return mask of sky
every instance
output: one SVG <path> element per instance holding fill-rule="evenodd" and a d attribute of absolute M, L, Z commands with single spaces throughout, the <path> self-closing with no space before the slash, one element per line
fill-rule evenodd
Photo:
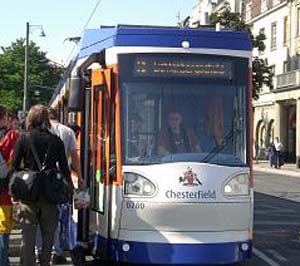
<path fill-rule="evenodd" d="M 197 3 L 197 0 L 101 0 L 94 14 L 89 22 L 88 21 L 99 0 L 0 0 L 0 46 L 7 47 L 17 39 L 26 37 L 26 22 L 29 22 L 31 31 L 28 39 L 33 41 L 46 53 L 48 58 L 60 64 L 66 64 L 76 52 L 76 45 L 72 42 L 64 40 L 68 37 L 81 36 L 85 25 L 88 23 L 87 28 L 97 28 L 101 25 L 134 24 L 135 25 L 160 25 L 173 26 L 177 25 L 179 14 L 181 20 L 191 15 L 193 6 Z M 40 37 L 40 26 L 33 25 L 42 25 L 46 36 Z"/>

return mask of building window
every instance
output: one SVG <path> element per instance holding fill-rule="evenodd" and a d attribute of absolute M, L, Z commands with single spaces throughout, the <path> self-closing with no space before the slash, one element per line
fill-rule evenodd
<path fill-rule="evenodd" d="M 251 2 L 247 2 L 249 3 L 246 3 L 245 14 L 245 19 L 246 21 L 251 19 L 251 9 L 252 5 L 251 7 Z"/>
<path fill-rule="evenodd" d="M 284 61 L 283 64 L 283 73 L 286 73 L 290 71 L 290 65 L 289 61 Z"/>
<path fill-rule="evenodd" d="M 271 25 L 271 50 L 277 49 L 276 48 L 276 36 L 277 38 L 276 34 L 277 36 L 276 30 L 277 32 L 276 26 L 276 22 L 273 22 Z"/>
<path fill-rule="evenodd" d="M 296 56 L 296 61 L 295 65 L 296 69 L 300 69 L 300 56 L 298 53 Z"/>
<path fill-rule="evenodd" d="M 284 61 L 283 64 L 283 73 L 286 73 L 287 71 L 287 61 Z"/>
<path fill-rule="evenodd" d="M 259 31 L 259 34 L 261 34 L 265 35 L 265 28 L 261 28 Z M 261 56 L 264 52 L 265 51 L 259 51 L 259 53 Z"/>
<path fill-rule="evenodd" d="M 266 11 L 267 11 L 267 0 L 261 0 L 261 13 L 262 13 Z"/>
<path fill-rule="evenodd" d="M 274 76 L 275 74 L 275 65 L 271 65 L 270 67 L 270 71 Z"/>
<path fill-rule="evenodd" d="M 283 40 L 283 44 L 286 45 L 288 41 L 289 37 L 289 29 L 288 20 L 288 16 L 285 16 L 284 19 L 284 31 Z"/>
<path fill-rule="evenodd" d="M 206 12 L 204 14 L 204 21 L 205 25 L 209 25 L 210 23 L 209 18 L 209 14 L 210 13 Z"/>
<path fill-rule="evenodd" d="M 275 81 L 275 65 L 271 65 L 270 67 L 270 71 L 273 75 L 273 85 Z M 273 89 L 271 85 L 270 91 L 271 90 Z"/>

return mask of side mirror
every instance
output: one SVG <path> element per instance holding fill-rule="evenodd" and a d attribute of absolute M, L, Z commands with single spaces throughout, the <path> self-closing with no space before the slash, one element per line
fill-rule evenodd
<path fill-rule="evenodd" d="M 68 105 L 68 109 L 71 111 L 80 111 L 82 108 L 82 100 L 84 99 L 83 94 L 84 90 L 81 89 L 81 79 L 78 77 L 71 77 L 69 81 L 69 92 Z"/>

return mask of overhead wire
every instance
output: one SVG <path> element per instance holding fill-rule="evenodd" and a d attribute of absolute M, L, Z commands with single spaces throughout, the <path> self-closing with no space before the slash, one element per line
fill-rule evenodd
<path fill-rule="evenodd" d="M 81 37 L 83 33 L 87 27 L 89 23 L 93 17 L 98 7 L 102 0 L 98 0 L 98 1 L 93 9 L 93 10 L 90 15 L 82 30 L 80 34 Z M 78 45 L 78 43 L 75 43 L 72 49 L 68 55 L 67 59 L 64 61 L 67 63 L 69 62 L 70 58 L 72 55 L 75 49 Z"/>

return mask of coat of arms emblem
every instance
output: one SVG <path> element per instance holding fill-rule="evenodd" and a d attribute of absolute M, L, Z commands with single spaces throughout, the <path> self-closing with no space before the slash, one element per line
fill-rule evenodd
<path fill-rule="evenodd" d="M 195 186 L 202 185 L 201 181 L 197 178 L 197 174 L 194 172 L 193 171 L 191 167 L 188 167 L 187 172 L 186 170 L 183 174 L 183 178 L 181 175 L 179 178 L 179 183 L 181 183 L 185 186 Z"/>

